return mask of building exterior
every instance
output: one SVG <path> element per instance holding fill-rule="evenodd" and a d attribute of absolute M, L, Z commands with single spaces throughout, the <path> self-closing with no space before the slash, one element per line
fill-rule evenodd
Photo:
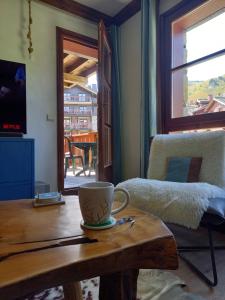
<path fill-rule="evenodd" d="M 64 132 L 65 136 L 71 136 L 79 134 L 88 132 L 97 131 L 97 92 L 96 87 L 92 88 L 87 87 L 77 84 L 71 88 L 69 88 L 64 90 Z"/>
<path fill-rule="evenodd" d="M 198 109 L 193 112 L 193 115 L 198 115 L 202 114 L 220 112 L 225 111 L 225 97 L 223 96 L 214 96 L 210 95 L 209 94 L 208 99 L 202 99 L 198 101 L 197 100 L 198 108 Z"/>

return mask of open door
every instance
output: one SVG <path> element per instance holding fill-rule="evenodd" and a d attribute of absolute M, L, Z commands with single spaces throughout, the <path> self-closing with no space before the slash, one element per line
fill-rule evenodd
<path fill-rule="evenodd" d="M 58 190 L 64 194 L 68 194 L 73 195 L 77 193 L 79 186 L 87 182 L 98 180 L 98 170 L 96 169 L 98 153 L 97 151 L 98 139 L 97 117 L 98 119 L 97 94 L 98 89 L 97 86 L 96 74 L 98 62 L 98 41 L 89 37 L 61 28 L 57 27 L 57 86 L 57 138 L 58 160 Z"/>
<path fill-rule="evenodd" d="M 98 83 L 99 87 L 98 100 L 98 124 L 99 138 L 98 149 L 99 153 L 98 170 L 99 174 L 98 175 L 99 180 L 104 181 L 112 181 L 112 111 L 111 72 L 111 59 L 112 61 L 111 49 L 105 26 L 102 20 L 99 24 L 99 46 L 98 69 Z"/>

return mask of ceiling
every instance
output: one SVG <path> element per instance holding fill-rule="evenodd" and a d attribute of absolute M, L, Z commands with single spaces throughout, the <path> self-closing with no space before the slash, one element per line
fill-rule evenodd
<path fill-rule="evenodd" d="M 63 61 L 64 69 L 64 88 L 70 88 L 78 84 L 82 85 L 86 85 L 88 77 L 89 76 L 97 71 L 97 63 L 98 55 L 97 50 L 92 48 L 80 45 L 77 43 L 66 40 L 63 41 L 64 57 Z M 113 17 L 124 8 L 124 7 L 133 0 L 73 0 L 75 1 Z"/>
<path fill-rule="evenodd" d="M 76 85 L 77 84 L 84 85 L 84 87 L 87 83 L 87 77 L 96 72 L 97 70 L 97 63 L 96 59 L 87 58 L 76 54 L 73 54 L 64 52 L 64 87 L 66 88 L 70 88 Z"/>
<path fill-rule="evenodd" d="M 66 40 L 63 41 L 64 57 L 63 61 L 64 71 L 64 88 L 70 88 L 78 84 L 86 86 L 88 80 L 88 76 L 89 76 L 97 71 L 97 67 L 98 53 L 97 49 L 93 49 L 89 47 L 73 42 Z"/>
<path fill-rule="evenodd" d="M 75 1 L 87 6 L 88 6 L 101 12 L 113 17 L 114 16 L 129 3 L 133 0 L 73 0 Z"/>

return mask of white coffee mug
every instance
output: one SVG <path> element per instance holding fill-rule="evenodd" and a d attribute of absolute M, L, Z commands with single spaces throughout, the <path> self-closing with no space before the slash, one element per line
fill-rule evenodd
<path fill-rule="evenodd" d="M 119 212 L 125 208 L 128 204 L 130 200 L 130 196 L 127 190 L 123 188 L 114 188 L 113 184 L 109 182 L 102 182 L 93 182 L 84 184 L 80 186 L 79 191 L 79 202 L 84 224 L 93 226 L 100 225 L 106 223 L 110 220 L 111 215 L 115 214 Z M 119 191 L 123 192 L 126 196 L 123 204 L 118 208 L 112 210 L 112 206 L 114 199 L 114 193 Z"/>

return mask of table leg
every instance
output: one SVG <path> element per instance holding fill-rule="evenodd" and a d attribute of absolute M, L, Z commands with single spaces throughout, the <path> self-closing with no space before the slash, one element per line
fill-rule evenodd
<path fill-rule="evenodd" d="M 85 170 L 86 172 L 89 168 L 89 163 L 88 161 L 89 157 L 88 159 L 89 155 L 89 149 L 88 147 L 84 147 L 83 149 L 84 151 L 84 155 L 83 159 L 84 163 L 84 170 L 79 171 L 76 175 L 76 176 L 80 176 L 80 174 L 84 173 L 85 176 Z"/>
<path fill-rule="evenodd" d="M 137 279 L 139 271 L 135 269 L 136 270 L 132 269 L 134 270 L 131 270 L 115 273 L 109 275 L 103 276 L 102 275 L 100 279 L 99 300 L 136 300 L 137 288 Z"/>
<path fill-rule="evenodd" d="M 74 282 L 72 283 L 64 284 L 63 286 L 64 296 L 64 300 L 83 300 L 82 293 L 80 282 Z"/>

